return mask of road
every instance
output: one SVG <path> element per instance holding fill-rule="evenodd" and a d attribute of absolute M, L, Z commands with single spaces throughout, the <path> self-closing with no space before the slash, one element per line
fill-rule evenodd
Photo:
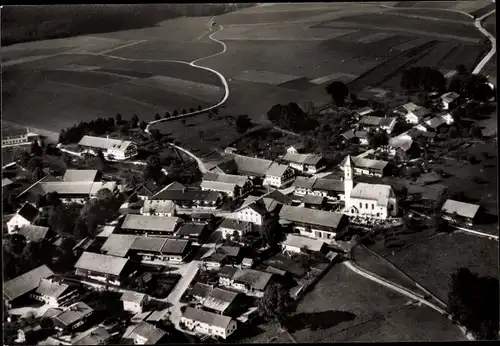
<path fill-rule="evenodd" d="M 200 172 L 203 174 L 207 172 L 208 172 L 208 170 L 205 165 L 203 161 L 198 157 L 191 152 L 186 149 L 185 149 L 174 144 L 169 144 L 173 147 L 183 152 L 191 157 L 197 162 Z"/>
<path fill-rule="evenodd" d="M 497 10 L 493 10 L 479 18 L 475 20 L 475 25 L 478 30 L 490 40 L 491 44 L 491 49 L 485 57 L 481 60 L 473 71 L 472 73 L 475 74 L 479 74 L 484 67 L 496 53 L 496 38 L 490 33 L 486 30 L 484 28 L 481 23 L 484 19 L 494 13 Z"/>

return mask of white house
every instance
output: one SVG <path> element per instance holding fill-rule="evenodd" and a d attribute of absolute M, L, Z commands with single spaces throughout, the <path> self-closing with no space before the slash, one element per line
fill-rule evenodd
<path fill-rule="evenodd" d="M 313 239 L 308 237 L 292 234 L 288 234 L 286 240 L 282 244 L 284 252 L 285 251 L 293 253 L 300 253 L 304 250 L 315 252 L 320 252 L 324 249 L 325 245 L 324 241 L 317 239 Z"/>
<path fill-rule="evenodd" d="M 265 174 L 265 179 L 264 177 L 263 185 L 267 185 L 275 187 L 280 188 L 286 185 L 294 180 L 295 175 L 294 171 L 290 166 L 286 165 L 279 164 L 275 162 L 273 162 L 268 169 Z"/>
<path fill-rule="evenodd" d="M 216 182 L 230 184 L 234 184 L 239 187 L 238 192 L 238 197 L 243 197 L 249 194 L 253 189 L 253 183 L 248 177 L 239 175 L 225 174 L 220 174 L 208 172 L 203 175 L 203 179 L 202 184 L 205 182 Z"/>
<path fill-rule="evenodd" d="M 98 137 L 85 135 L 78 144 L 81 147 L 85 149 L 85 151 L 95 155 L 97 154 L 97 150 L 102 150 L 103 154 L 109 158 L 117 160 L 125 160 L 137 155 L 137 143 L 130 141 L 122 141 L 122 140 Z"/>
<path fill-rule="evenodd" d="M 217 231 L 221 232 L 222 238 L 226 239 L 229 238 L 236 232 L 240 237 L 252 230 L 252 223 L 250 222 L 243 221 L 226 218 L 221 224 L 217 230 Z"/>
<path fill-rule="evenodd" d="M 396 196 L 391 186 L 380 184 L 375 184 L 359 183 L 354 186 L 354 163 L 349 155 L 345 162 L 344 176 L 345 194 L 345 205 L 344 214 L 351 216 L 359 216 L 368 218 L 385 219 L 390 216 L 396 216 L 398 212 Z"/>
<path fill-rule="evenodd" d="M 290 166 L 295 169 L 305 173 L 314 174 L 326 168 L 326 161 L 321 155 L 307 154 L 289 153 L 287 152 L 282 158 L 282 160 L 287 162 Z"/>
<path fill-rule="evenodd" d="M 182 316 L 180 321 L 183 323 L 188 330 L 206 335 L 215 336 L 225 339 L 233 333 L 234 333 L 237 328 L 237 322 L 230 317 L 190 307 L 187 307 Z"/>
<path fill-rule="evenodd" d="M 163 339 L 167 332 L 159 328 L 148 322 L 143 321 L 135 325 L 129 326 L 125 332 L 122 337 L 123 344 L 129 344 L 129 343 L 137 345 L 152 345 L 156 344 Z"/>
<path fill-rule="evenodd" d="M 31 296 L 31 297 L 44 303 L 54 307 L 58 307 L 64 304 L 79 295 L 77 289 L 66 284 L 60 283 L 56 281 L 52 278 L 42 278 L 38 287 L 36 291 Z"/>
<path fill-rule="evenodd" d="M 396 118 L 392 117 L 365 116 L 363 116 L 359 122 L 359 127 L 365 130 L 371 130 L 384 131 L 389 134 L 392 132 L 396 124 Z"/>
<path fill-rule="evenodd" d="M 440 97 L 442 104 L 442 108 L 445 110 L 450 110 L 458 106 L 459 102 L 460 96 L 458 93 L 454 92 L 448 92 L 444 94 L 440 96 Z"/>
<path fill-rule="evenodd" d="M 267 213 L 267 210 L 257 202 L 244 205 L 234 213 L 235 218 L 243 222 L 248 222 L 252 223 L 256 225 L 262 225 L 265 217 Z"/>
<path fill-rule="evenodd" d="M 292 154 L 298 154 L 303 153 L 304 148 L 305 150 L 305 145 L 301 143 L 298 143 L 291 146 L 286 149 L 286 152 Z"/>
<path fill-rule="evenodd" d="M 454 123 L 454 119 L 453 118 L 449 112 L 442 112 L 444 113 L 437 114 L 437 116 L 442 118 L 445 121 L 446 125 L 450 125 Z"/>
<path fill-rule="evenodd" d="M 407 123 L 418 124 L 423 118 L 430 114 L 429 110 L 423 107 L 419 106 L 412 102 L 405 104 L 395 110 L 396 113 L 402 115 Z"/>
<path fill-rule="evenodd" d="M 226 215 L 229 218 L 250 222 L 256 225 L 262 225 L 268 213 L 275 212 L 280 205 L 288 205 L 294 202 L 292 198 L 283 194 L 277 190 L 274 190 L 260 197 L 250 196 L 247 197 L 242 205 L 234 213 Z"/>
<path fill-rule="evenodd" d="M 31 204 L 26 202 L 7 223 L 8 234 L 12 234 L 17 230 L 24 226 L 32 225 L 38 220 L 40 215 L 38 209 Z"/>
<path fill-rule="evenodd" d="M 353 162 L 354 172 L 357 175 L 364 175 L 382 177 L 388 164 L 388 161 L 369 159 L 358 157 L 354 157 L 349 159 Z M 340 163 L 340 167 L 344 172 L 347 159 L 347 157 Z"/>
<path fill-rule="evenodd" d="M 143 312 L 143 308 L 147 305 L 149 300 L 149 296 L 145 294 L 131 291 L 125 291 L 120 298 L 123 303 L 123 307 L 125 311 L 128 311 L 136 314 Z"/>
<path fill-rule="evenodd" d="M 2 147 L 10 147 L 22 145 L 26 145 L 31 143 L 30 138 L 32 136 L 36 136 L 36 134 L 30 134 L 28 129 L 16 129 L 13 128 L 9 129 L 2 129 Z"/>
<path fill-rule="evenodd" d="M 206 191 L 215 191 L 220 192 L 231 198 L 236 198 L 240 196 L 240 188 L 237 184 L 224 182 L 212 181 L 203 180 L 200 185 L 201 190 Z"/>
<path fill-rule="evenodd" d="M 176 214 L 176 205 L 172 201 L 166 200 L 144 200 L 144 203 L 140 210 L 141 215 L 149 216 L 153 216 L 174 217 Z"/>

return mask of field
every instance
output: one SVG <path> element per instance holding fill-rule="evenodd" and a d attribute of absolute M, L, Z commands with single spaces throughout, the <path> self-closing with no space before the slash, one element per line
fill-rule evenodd
<path fill-rule="evenodd" d="M 498 242 L 491 240 L 466 234 L 457 233 L 450 235 L 443 234 L 428 241 L 402 251 L 396 252 L 394 256 L 388 256 L 387 258 L 424 287 L 441 299 L 446 302 L 449 287 L 448 285 L 451 274 L 457 269 L 461 267 L 465 267 L 480 275 L 487 275 L 498 277 Z"/>
<path fill-rule="evenodd" d="M 292 330 L 297 329 L 292 333 L 297 342 L 359 341 L 391 341 L 462 340 L 460 331 L 444 317 L 427 308 L 421 307 L 413 307 L 407 298 L 395 292 L 377 284 L 351 271 L 342 264 L 338 264 L 329 271 L 299 303 L 297 311 L 298 316 L 292 318 Z M 425 322 L 420 318 L 426 316 Z"/>

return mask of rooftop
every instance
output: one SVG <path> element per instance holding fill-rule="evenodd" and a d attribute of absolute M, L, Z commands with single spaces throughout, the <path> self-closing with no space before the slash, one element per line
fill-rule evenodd
<path fill-rule="evenodd" d="M 166 242 L 166 238 L 151 237 L 147 237 L 137 236 L 134 241 L 130 247 L 130 250 L 140 251 L 161 252 L 163 246 Z"/>
<path fill-rule="evenodd" d="M 146 294 L 141 293 L 137 292 L 129 291 L 125 291 L 122 295 L 120 299 L 122 301 L 130 302 L 135 303 L 142 303 L 146 298 Z"/>
<path fill-rule="evenodd" d="M 215 310 L 220 312 L 224 312 L 234 301 L 238 295 L 238 293 L 229 291 L 219 288 L 214 288 L 203 302 L 203 306 L 207 308 Z"/>
<path fill-rule="evenodd" d="M 355 167 L 382 170 L 387 166 L 388 162 L 380 160 L 376 160 L 363 158 L 355 157 L 351 157 L 352 160 L 355 166 Z M 347 157 L 340 163 L 340 167 L 344 167 Z"/>
<path fill-rule="evenodd" d="M 457 213 L 460 216 L 473 219 L 476 215 L 480 207 L 479 205 L 471 204 L 449 199 L 443 204 L 442 211 L 449 214 Z"/>
<path fill-rule="evenodd" d="M 96 179 L 98 172 L 97 170 L 79 170 L 67 169 L 62 179 L 66 182 L 92 182 Z"/>
<path fill-rule="evenodd" d="M 460 97 L 460 96 L 458 93 L 454 92 L 447 92 L 440 96 L 441 100 L 448 103 L 452 102 Z"/>
<path fill-rule="evenodd" d="M 183 225 L 182 225 L 179 229 L 175 234 L 179 236 L 200 236 L 207 226 L 206 224 L 194 223 L 188 223 Z"/>
<path fill-rule="evenodd" d="M 208 172 L 203 175 L 203 179 L 207 181 L 221 182 L 224 183 L 235 184 L 241 187 L 243 187 L 245 183 L 249 181 L 247 177 L 238 175 L 224 174 L 220 174 L 209 172 Z"/>
<path fill-rule="evenodd" d="M 264 290 L 267 285 L 272 277 L 272 274 L 270 273 L 260 271 L 251 269 L 245 269 L 238 269 L 232 278 L 233 280 L 247 284 L 258 290 Z"/>
<path fill-rule="evenodd" d="M 211 326 L 215 326 L 221 328 L 226 329 L 231 321 L 231 318 L 226 316 L 190 307 L 187 307 L 182 316 L 182 317 L 190 320 L 199 322 L 207 324 Z"/>
<path fill-rule="evenodd" d="M 320 179 L 316 179 L 313 185 L 312 189 L 315 190 L 327 191 L 340 192 L 344 192 L 344 185 L 343 181 L 335 180 L 336 179 L 318 178 Z"/>
<path fill-rule="evenodd" d="M 155 231 L 174 232 L 180 220 L 178 217 L 147 216 L 143 215 L 131 214 L 127 214 L 122 224 L 121 228 L 124 229 L 140 230 L 149 231 Z"/>
<path fill-rule="evenodd" d="M 161 200 L 184 201 L 208 201 L 213 202 L 217 201 L 220 197 L 219 193 L 215 191 L 206 191 L 190 189 L 184 190 L 163 190 L 159 192 L 153 196 L 153 200 Z"/>
<path fill-rule="evenodd" d="M 284 165 L 274 162 L 273 162 L 265 173 L 266 175 L 271 176 L 281 177 L 289 167 L 288 165 Z M 291 155 L 289 154 L 287 153 L 287 155 Z"/>
<path fill-rule="evenodd" d="M 36 208 L 31 204 L 27 202 L 18 210 L 17 214 L 25 219 L 30 222 L 34 222 L 37 217 L 38 217 L 39 213 L 38 209 Z"/>
<path fill-rule="evenodd" d="M 318 164 L 322 159 L 323 159 L 321 155 L 309 154 L 299 154 L 287 153 L 283 156 L 282 160 L 301 164 L 314 165 Z"/>
<path fill-rule="evenodd" d="M 272 174 L 267 172 L 271 165 L 273 161 L 263 159 L 246 156 L 241 155 L 233 154 L 233 159 L 237 167 L 238 172 L 241 174 L 247 174 L 253 176 L 263 176 L 267 174 Z"/>
<path fill-rule="evenodd" d="M 179 255 L 184 254 L 186 250 L 189 245 L 189 241 L 187 240 L 171 239 L 167 239 L 161 250 L 162 253 Z"/>
<path fill-rule="evenodd" d="M 39 286 L 41 278 L 47 278 L 55 274 L 46 265 L 42 265 L 15 278 L 4 283 L 3 290 L 4 297 L 11 301 L 37 288 Z"/>
<path fill-rule="evenodd" d="M 65 310 L 61 313 L 55 316 L 54 319 L 66 326 L 68 326 L 74 323 L 83 319 L 88 313 L 92 313 L 93 309 L 83 302 L 78 302 L 71 305 Z"/>
<path fill-rule="evenodd" d="M 157 213 L 172 214 L 175 212 L 176 208 L 175 204 L 171 201 L 167 200 L 144 200 L 143 208 L 143 212 L 146 213 Z"/>
<path fill-rule="evenodd" d="M 73 345 L 101 345 L 111 337 L 107 330 L 99 326 L 95 326 L 82 333 L 73 339 L 71 343 Z"/>
<path fill-rule="evenodd" d="M 19 229 L 18 233 L 26 238 L 27 241 L 38 242 L 39 242 L 45 239 L 49 230 L 49 227 L 38 226 L 32 225 L 24 225 Z"/>
<path fill-rule="evenodd" d="M 242 221 L 225 218 L 219 227 L 221 228 L 225 228 L 234 230 L 238 230 L 242 231 L 249 223 L 249 222 Z"/>
<path fill-rule="evenodd" d="M 209 190 L 220 191 L 231 193 L 232 193 L 237 185 L 235 183 L 231 183 L 215 181 L 203 180 L 200 185 L 200 188 Z"/>
<path fill-rule="evenodd" d="M 336 229 L 339 225 L 343 217 L 343 213 L 338 213 L 325 211 L 306 208 L 291 206 L 287 205 L 283 207 L 279 215 L 281 219 L 287 220 L 293 222 L 298 222 L 306 224 L 328 227 Z"/>
<path fill-rule="evenodd" d="M 321 250 L 325 244 L 324 242 L 318 239 L 314 239 L 306 237 L 293 234 L 288 234 L 286 239 L 283 243 L 283 245 L 287 245 L 292 247 L 301 248 L 306 248 L 311 251 L 321 251 Z"/>
<path fill-rule="evenodd" d="M 129 259 L 112 256 L 88 252 L 83 252 L 74 267 L 77 269 L 88 270 L 106 274 L 115 275 L 120 275 Z"/>
<path fill-rule="evenodd" d="M 121 257 L 125 257 L 134 242 L 136 237 L 135 235 L 121 234 L 111 234 L 102 246 L 100 250 L 104 253 L 108 255 L 116 256 Z"/>
<path fill-rule="evenodd" d="M 358 109 L 357 108 L 356 113 L 357 113 L 362 116 L 370 113 L 373 112 L 373 109 L 369 107 L 363 107 Z"/>
<path fill-rule="evenodd" d="M 312 189 L 313 186 L 315 181 L 316 181 L 316 178 L 311 178 L 299 176 L 297 176 L 292 184 L 293 187 L 299 188 Z"/>
<path fill-rule="evenodd" d="M 36 291 L 36 293 L 45 296 L 58 299 L 69 287 L 67 284 L 64 284 L 43 278 L 42 278 Z"/>
<path fill-rule="evenodd" d="M 218 275 L 222 277 L 231 278 L 232 278 L 234 274 L 239 270 L 237 269 L 239 268 L 228 265 L 226 265 L 222 267 L 223 268 L 219 271 Z"/>
<path fill-rule="evenodd" d="M 321 205 L 324 203 L 325 199 L 325 197 L 316 195 L 307 194 L 303 197 L 302 202 L 306 204 Z"/>
<path fill-rule="evenodd" d="M 198 282 L 190 289 L 189 294 L 193 296 L 202 297 L 207 297 L 213 289 L 213 287 L 207 284 L 206 284 Z"/>
<path fill-rule="evenodd" d="M 387 206 L 389 198 L 395 198 L 394 191 L 390 185 L 377 184 L 359 183 L 354 186 L 351 192 L 350 198 L 357 198 L 369 200 L 373 201 L 377 201 L 377 205 L 382 206 Z"/>
<path fill-rule="evenodd" d="M 148 322 L 142 321 L 134 327 L 127 331 L 123 336 L 124 339 L 134 339 L 134 340 L 138 337 L 144 338 L 146 340 L 143 344 L 156 344 L 159 340 L 165 336 L 166 332 L 161 329 L 156 327 Z"/>
<path fill-rule="evenodd" d="M 123 146 L 127 146 L 132 142 L 128 141 L 124 141 L 117 139 L 105 138 L 86 135 L 79 141 L 78 145 L 102 149 L 106 150 L 112 148 L 119 148 Z"/>

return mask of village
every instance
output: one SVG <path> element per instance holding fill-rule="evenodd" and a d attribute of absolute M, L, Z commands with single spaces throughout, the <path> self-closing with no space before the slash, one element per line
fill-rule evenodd
<path fill-rule="evenodd" d="M 185 174 L 202 175 L 197 183 L 168 178 L 172 167 L 163 167 L 157 158 L 140 159 L 142 142 L 84 134 L 76 144 L 44 145 L 37 135 L 28 131 L 13 131 L 2 134 L 2 147 L 31 148 L 17 159 L 3 165 L 2 189 L 5 197 L 10 190 L 12 214 L 4 222 L 4 236 L 10 247 L 7 262 L 10 278 L 4 282 L 4 312 L 10 325 L 13 342 L 58 345 L 119 343 L 150 344 L 212 339 L 234 341 L 262 314 L 272 318 L 274 301 L 284 295 L 293 302 L 298 300 L 332 267 L 351 258 L 353 249 L 367 238 L 376 237 L 388 230 L 413 229 L 416 223 L 428 222 L 435 232 L 472 232 L 498 241 L 498 235 L 475 228 L 476 219 L 483 218 L 483 206 L 455 198 L 444 189 L 434 190 L 431 183 L 416 192 L 407 187 L 397 189 L 386 181 L 416 181 L 424 175 L 439 180 L 439 168 L 432 168 L 431 154 L 443 137 L 458 136 L 455 122 L 463 122 L 470 104 L 480 104 L 453 92 L 433 96 L 429 109 L 410 101 L 384 113 L 367 106 L 350 111 L 349 128 L 337 139 L 357 148 L 357 155 L 348 154 L 333 168 L 319 152 L 308 152 L 303 142 L 291 143 L 281 154 L 271 159 L 242 155 L 237 148 L 225 148 L 223 160 L 209 168 L 195 165 L 194 174 L 188 157 L 172 143 L 162 143 L 161 134 L 153 134 L 154 144 L 175 152 L 182 168 L 178 176 Z M 43 167 L 40 157 L 64 155 L 68 168 L 63 172 Z M 466 135 L 471 145 L 485 140 L 479 127 L 472 126 Z M 116 173 L 103 172 L 108 164 L 131 164 Z M 133 118 L 131 127 L 141 133 L 146 127 Z M 141 181 L 131 175 L 138 171 L 152 178 Z M 32 182 L 23 184 L 22 173 L 31 172 Z M 320 110 L 325 115 L 335 106 Z"/>

